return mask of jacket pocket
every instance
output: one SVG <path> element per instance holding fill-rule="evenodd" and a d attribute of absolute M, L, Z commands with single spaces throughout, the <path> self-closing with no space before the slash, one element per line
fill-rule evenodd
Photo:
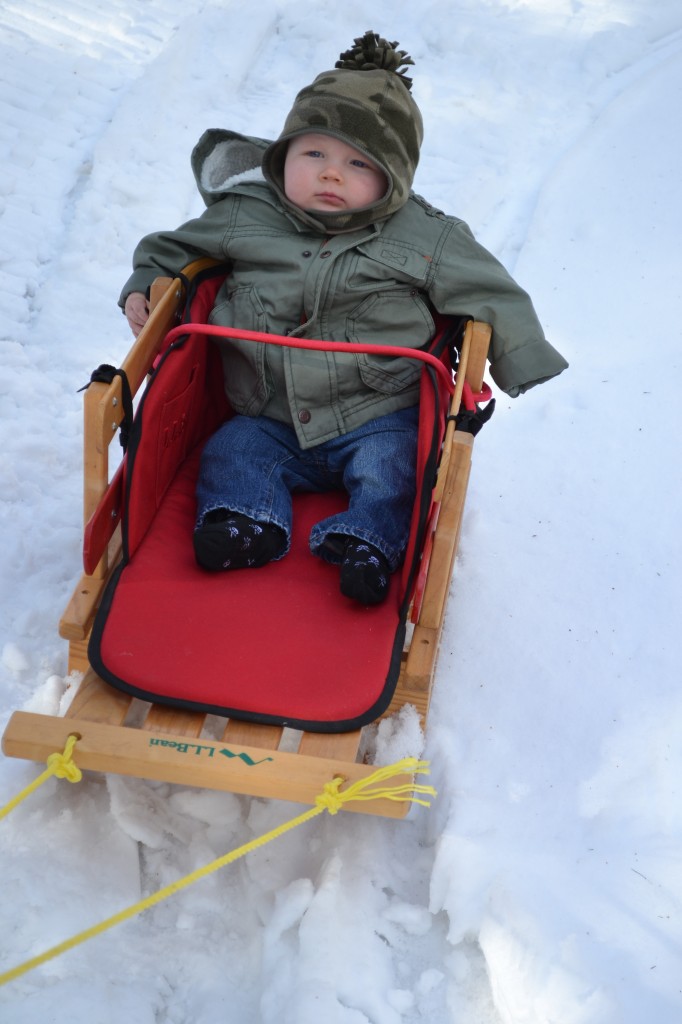
<path fill-rule="evenodd" d="M 427 254 L 415 250 L 414 246 L 381 237 L 368 243 L 360 244 L 350 260 L 349 269 L 346 285 L 350 291 L 362 290 L 365 294 L 401 283 L 420 287 L 425 284 L 431 261 Z"/>
<path fill-rule="evenodd" d="M 416 348 L 421 348 L 431 340 L 435 331 L 435 325 L 426 302 L 417 289 L 395 289 L 370 296 L 353 310 L 347 319 L 346 331 L 348 340 L 354 342 Z M 418 360 L 393 356 L 361 355 L 356 356 L 359 373 L 365 385 L 375 390 L 388 394 L 396 393 L 416 383 L 420 377 L 422 365 Z"/>

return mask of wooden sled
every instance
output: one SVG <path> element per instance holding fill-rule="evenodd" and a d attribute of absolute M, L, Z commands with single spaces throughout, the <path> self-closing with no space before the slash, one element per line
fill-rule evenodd
<path fill-rule="evenodd" d="M 68 670 L 85 674 L 63 718 L 18 711 L 12 715 L 2 739 L 4 754 L 41 762 L 64 747 L 70 734 L 79 737 L 74 758 L 80 769 L 121 774 L 198 787 L 312 804 L 326 783 L 339 775 L 350 784 L 371 775 L 375 767 L 362 761 L 362 728 L 340 733 L 297 731 L 281 726 L 229 718 L 142 701 L 105 683 L 95 672 L 88 661 L 88 641 L 107 583 L 121 557 L 122 468 L 110 475 L 109 446 L 123 424 L 129 400 L 119 374 L 109 383 L 92 383 L 84 394 L 84 466 L 85 572 L 76 587 L 59 625 L 60 635 L 69 642 Z M 426 724 L 446 602 L 456 554 L 472 456 L 473 434 L 456 429 L 451 417 L 444 437 L 429 526 L 413 600 L 397 685 L 383 718 L 411 704 Z M 197 261 L 179 279 L 158 279 L 151 292 L 152 314 L 121 367 L 134 397 L 140 390 L 184 304 L 188 283 L 211 261 Z M 485 364 L 491 334 L 489 326 L 469 321 L 462 341 L 456 383 L 449 410 L 452 418 L 459 412 L 465 390 L 481 399 Z M 349 810 L 403 818 L 410 804 L 381 799 L 347 805 Z M 404 776 L 387 781 L 386 785 L 405 783 Z"/>

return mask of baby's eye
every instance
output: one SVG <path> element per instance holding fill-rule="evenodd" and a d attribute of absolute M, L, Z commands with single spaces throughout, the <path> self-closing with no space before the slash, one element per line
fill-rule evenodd
<path fill-rule="evenodd" d="M 311 151 L 306 151 L 304 155 L 311 157 L 318 158 L 322 157 L 322 152 L 317 150 L 309 150 Z"/>
<path fill-rule="evenodd" d="M 370 165 L 366 162 L 358 158 L 351 160 L 351 164 L 361 168 L 365 168 L 369 169 Z"/>

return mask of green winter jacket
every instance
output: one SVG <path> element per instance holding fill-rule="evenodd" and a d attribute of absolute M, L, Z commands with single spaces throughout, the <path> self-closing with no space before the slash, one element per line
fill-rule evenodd
<path fill-rule="evenodd" d="M 209 322 L 225 326 L 328 340 L 421 347 L 434 335 L 433 313 L 464 315 L 490 323 L 494 329 L 489 356 L 491 377 L 511 397 L 560 373 L 568 364 L 545 339 L 530 299 L 495 258 L 477 243 L 465 222 L 438 211 L 414 193 L 393 215 L 353 231 L 330 234 L 309 216 L 297 216 L 262 177 L 259 165 L 268 142 L 214 129 L 204 134 L 191 157 L 197 182 L 208 209 L 174 231 L 151 234 L 141 241 L 134 253 L 134 271 L 122 291 L 120 305 L 131 291 L 145 292 L 158 274 L 175 274 L 195 258 L 206 255 L 229 264 L 231 269 L 218 295 Z M 418 400 L 420 365 L 415 360 L 299 350 L 228 340 L 221 345 L 227 395 L 235 411 L 249 416 L 268 415 L 292 424 L 304 449 L 351 431 L 371 419 L 415 404 Z"/>

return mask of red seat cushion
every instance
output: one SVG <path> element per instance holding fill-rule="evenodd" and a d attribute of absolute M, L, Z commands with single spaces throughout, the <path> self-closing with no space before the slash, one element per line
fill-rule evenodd
<path fill-rule="evenodd" d="M 389 704 L 399 670 L 402 639 L 399 574 L 394 575 L 388 600 L 378 607 L 365 608 L 343 597 L 339 590 L 339 569 L 312 556 L 307 545 L 310 528 L 317 521 L 339 510 L 346 498 L 339 493 L 295 495 L 292 548 L 285 558 L 259 569 L 210 574 L 196 567 L 192 545 L 198 453 L 194 453 L 183 465 L 145 537 L 118 578 L 108 587 L 103 612 L 96 623 L 90 653 L 96 671 L 116 686 L 147 699 L 254 720 L 331 731 L 356 728 L 376 718 Z"/>

